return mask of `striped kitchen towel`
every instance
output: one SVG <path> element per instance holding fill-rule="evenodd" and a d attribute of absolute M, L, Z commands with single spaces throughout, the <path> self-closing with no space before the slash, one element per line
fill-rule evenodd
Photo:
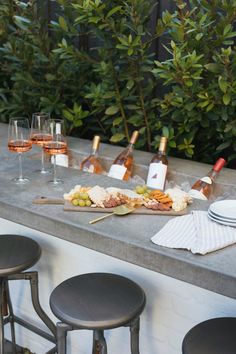
<path fill-rule="evenodd" d="M 177 248 L 190 250 L 193 254 L 205 254 L 223 248 L 236 242 L 236 228 L 219 224 L 209 219 L 206 211 L 192 211 L 191 214 L 174 218 L 167 223 L 158 233 L 151 238 L 152 242 L 158 245 L 173 248 Z"/>

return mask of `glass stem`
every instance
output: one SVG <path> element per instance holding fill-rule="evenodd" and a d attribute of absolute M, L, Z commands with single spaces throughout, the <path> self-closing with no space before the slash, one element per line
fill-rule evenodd
<path fill-rule="evenodd" d="M 54 155 L 54 159 L 53 172 L 53 183 L 56 184 L 57 183 L 56 172 L 56 155 Z"/>
<path fill-rule="evenodd" d="M 22 153 L 20 153 L 18 154 L 19 158 L 19 180 L 22 180 L 23 179 L 22 166 Z"/>
<path fill-rule="evenodd" d="M 42 166 L 41 171 L 44 172 L 45 170 L 45 158 L 44 149 L 42 148 L 41 160 Z"/>

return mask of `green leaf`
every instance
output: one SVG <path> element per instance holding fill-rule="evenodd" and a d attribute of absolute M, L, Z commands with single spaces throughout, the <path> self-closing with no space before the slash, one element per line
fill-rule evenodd
<path fill-rule="evenodd" d="M 66 22 L 64 18 L 65 17 L 59 16 L 59 20 L 58 21 L 60 26 L 64 31 L 68 32 L 68 27 Z"/>
<path fill-rule="evenodd" d="M 122 9 L 122 6 L 117 6 L 113 8 L 108 12 L 108 13 L 106 17 L 107 18 L 111 17 L 111 16 Z"/>
<path fill-rule="evenodd" d="M 172 40 L 171 39 L 171 44 L 170 42 L 172 49 L 175 49 L 176 47 L 176 45 L 174 41 Z"/>
<path fill-rule="evenodd" d="M 209 100 L 204 101 L 197 104 L 199 105 L 196 106 L 203 108 L 207 106 L 208 106 L 209 102 L 210 104 Z"/>
<path fill-rule="evenodd" d="M 231 141 L 226 141 L 228 142 L 225 142 L 219 145 L 216 149 L 217 151 L 221 151 L 227 148 L 231 145 Z"/>
<path fill-rule="evenodd" d="M 192 148 L 187 148 L 187 150 L 186 150 L 188 154 L 188 155 L 192 156 L 194 152 Z"/>
<path fill-rule="evenodd" d="M 219 86 L 222 92 L 225 93 L 227 92 L 227 89 L 228 85 L 226 81 L 221 77 L 223 76 L 219 76 L 218 81 Z"/>
<path fill-rule="evenodd" d="M 214 63 L 210 63 L 205 65 L 204 66 L 207 70 L 211 72 L 216 73 L 220 72 L 220 68 L 219 64 Z"/>
<path fill-rule="evenodd" d="M 106 92 L 105 95 L 104 93 L 102 97 L 105 99 L 109 99 L 115 97 L 116 94 L 115 91 L 109 91 L 111 92 Z"/>
<path fill-rule="evenodd" d="M 119 110 L 119 107 L 114 105 L 112 106 L 110 106 L 110 107 L 106 109 L 105 114 L 108 115 L 112 115 L 116 114 Z"/>
<path fill-rule="evenodd" d="M 207 112 L 211 111 L 214 107 L 214 103 L 212 102 L 207 106 L 206 111 Z"/>
<path fill-rule="evenodd" d="M 143 127 L 139 129 L 139 133 L 142 135 L 145 134 L 146 130 L 146 127 Z"/>
<path fill-rule="evenodd" d="M 175 148 L 176 146 L 176 142 L 172 140 L 173 141 L 169 141 L 168 146 L 172 148 Z"/>
<path fill-rule="evenodd" d="M 139 110 L 140 108 L 140 107 L 134 104 L 131 104 L 127 105 L 127 108 L 131 110 Z"/>
<path fill-rule="evenodd" d="M 133 48 L 129 48 L 127 53 L 130 57 L 134 52 Z"/>
<path fill-rule="evenodd" d="M 165 127 L 162 128 L 162 132 L 163 136 L 167 138 L 168 140 L 169 136 L 169 131 L 168 127 L 163 126 Z"/>
<path fill-rule="evenodd" d="M 231 97 L 229 93 L 227 93 L 223 95 L 223 101 L 224 105 L 228 105 L 230 103 L 231 99 Z"/>
<path fill-rule="evenodd" d="M 185 83 L 187 87 L 189 87 L 193 86 L 193 81 L 191 80 L 186 80 Z"/>
<path fill-rule="evenodd" d="M 201 41 L 199 40 L 203 37 L 203 33 L 198 33 L 195 38 L 197 41 Z"/>
<path fill-rule="evenodd" d="M 63 38 L 62 41 L 62 46 L 66 47 L 67 49 L 67 42 L 65 38 Z"/>
<path fill-rule="evenodd" d="M 27 18 L 20 16 L 15 15 L 14 18 L 15 20 L 19 22 L 23 22 L 29 24 L 32 22 Z"/>
<path fill-rule="evenodd" d="M 74 115 L 67 110 L 64 110 L 62 111 L 63 115 L 67 120 L 72 121 L 74 120 Z"/>
<path fill-rule="evenodd" d="M 123 118 L 121 117 L 119 117 L 115 119 L 114 120 L 112 124 L 113 126 L 117 126 L 121 124 L 123 120 Z"/>
<path fill-rule="evenodd" d="M 131 79 L 127 82 L 126 87 L 128 90 L 131 90 L 134 85 L 134 80 Z"/>
<path fill-rule="evenodd" d="M 118 39 L 122 45 L 127 46 L 128 46 L 128 42 L 127 39 L 120 36 L 119 35 Z"/>
<path fill-rule="evenodd" d="M 46 74 L 45 77 L 47 81 L 52 81 L 56 79 L 56 77 L 54 75 L 50 74 Z"/>
<path fill-rule="evenodd" d="M 223 34 L 225 35 L 231 30 L 232 26 L 230 23 L 227 25 L 226 26 L 224 29 Z"/>
<path fill-rule="evenodd" d="M 110 139 L 110 141 L 115 143 L 119 142 L 125 138 L 125 135 L 122 133 L 117 133 L 113 135 Z"/>
<path fill-rule="evenodd" d="M 79 119 L 75 121 L 74 120 L 73 124 L 75 127 L 79 127 L 83 125 L 83 122 Z"/>

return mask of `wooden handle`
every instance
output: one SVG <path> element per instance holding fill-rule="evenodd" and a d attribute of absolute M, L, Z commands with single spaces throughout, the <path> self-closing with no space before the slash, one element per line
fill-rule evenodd
<path fill-rule="evenodd" d="M 56 198 L 49 198 L 42 196 L 41 197 L 37 197 L 34 199 L 33 200 L 33 204 L 49 204 L 60 205 L 64 205 L 64 199 Z"/>
<path fill-rule="evenodd" d="M 112 213 L 104 215 L 104 216 L 97 218 L 89 222 L 91 224 L 95 223 L 112 215 L 116 213 L 113 212 Z"/>

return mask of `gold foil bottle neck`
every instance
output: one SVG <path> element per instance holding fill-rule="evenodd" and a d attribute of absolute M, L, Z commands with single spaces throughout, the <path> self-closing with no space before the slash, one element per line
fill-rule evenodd
<path fill-rule="evenodd" d="M 165 137 L 161 137 L 160 141 L 159 150 L 160 152 L 164 152 L 166 151 L 167 143 L 167 138 Z"/>
<path fill-rule="evenodd" d="M 139 132 L 138 131 L 134 131 L 132 134 L 130 141 L 130 144 L 135 144 L 139 135 Z"/>
<path fill-rule="evenodd" d="M 100 141 L 100 136 L 95 135 L 93 139 L 92 148 L 94 150 L 98 150 L 99 149 Z"/>

